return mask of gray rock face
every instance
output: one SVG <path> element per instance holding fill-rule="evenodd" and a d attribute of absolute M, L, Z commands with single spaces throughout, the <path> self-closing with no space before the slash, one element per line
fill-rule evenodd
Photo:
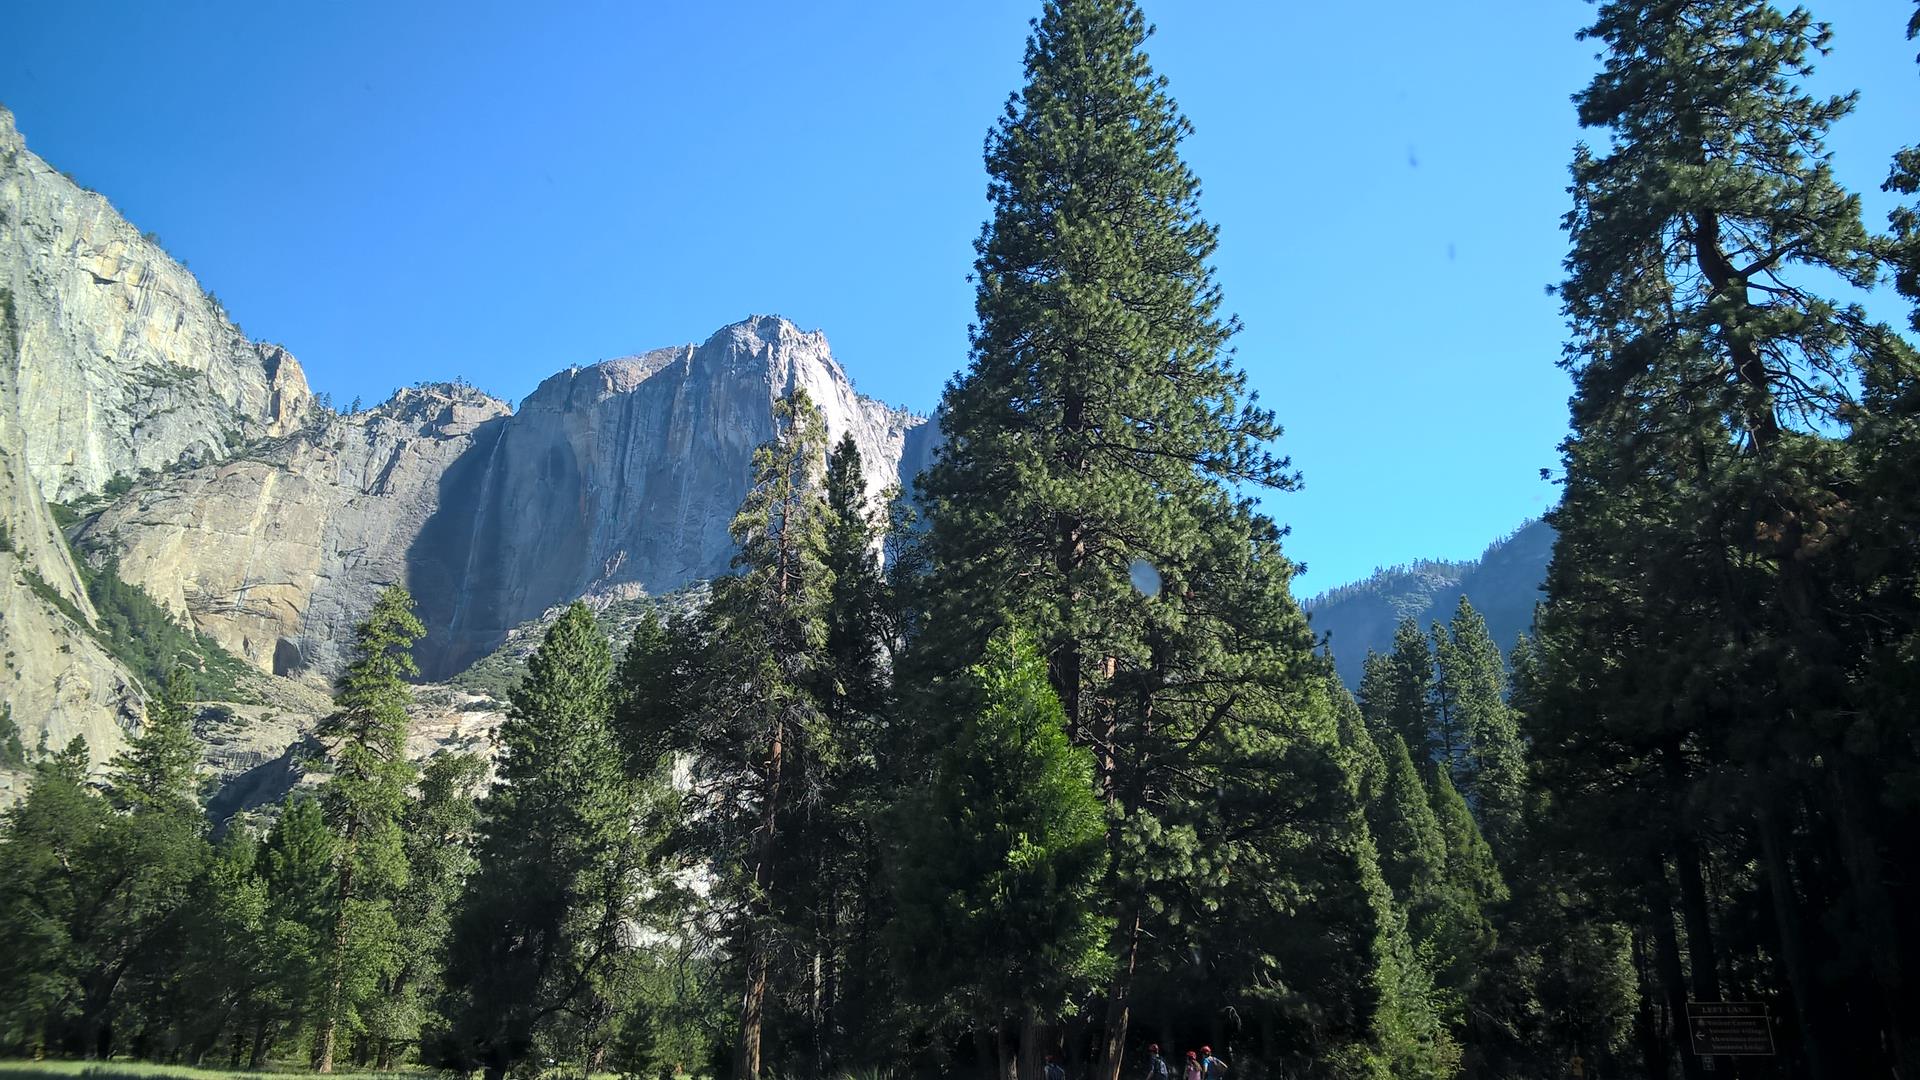
<path fill-rule="evenodd" d="M 234 460 L 170 473 L 114 502 L 85 526 L 77 538 L 82 549 L 116 556 L 123 579 L 140 585 L 168 608 L 191 616 L 196 625 L 231 651 L 273 674 L 331 674 L 344 664 L 354 625 L 366 614 L 380 588 L 407 580 L 406 561 L 424 525 L 439 509 L 445 473 L 479 442 L 490 443 L 509 411 L 505 404 L 469 388 L 439 386 L 404 390 L 379 408 L 350 416 L 330 416 L 298 433 L 256 445 Z"/>
<path fill-rule="evenodd" d="M 387 583 L 406 583 L 430 632 L 415 651 L 428 678 L 449 676 L 497 647 L 513 628 L 577 597 L 658 595 L 725 572 L 734 549 L 726 527 L 746 491 L 753 449 L 771 437 L 773 402 L 798 386 L 820 406 L 832 439 L 854 433 L 875 499 L 925 462 L 932 440 L 925 420 L 858 396 L 821 336 L 774 317 L 757 317 L 723 329 L 702 345 L 665 349 L 556 374 L 510 416 L 504 404 L 472 390 L 444 387 L 409 390 L 369 413 L 337 418 L 251 448 L 240 458 L 156 477 L 103 510 L 77 537 L 83 549 L 119 559 L 120 573 L 264 671 L 327 677 L 342 665 L 353 626 Z"/>
<path fill-rule="evenodd" d="M 136 682 L 100 645 L 88 629 L 96 619 L 78 569 L 29 468 L 18 389 L 8 374 L 17 369 L 23 332 L 6 286 L 0 286 L 0 538 L 0 690 L 0 697 L 29 748 L 44 740 L 49 747 L 60 750 L 75 736 L 85 738 L 96 765 L 104 762 L 125 745 L 125 735 L 144 718 L 144 697 Z M 25 790 L 18 777 L 0 776 L 0 806 Z"/>
<path fill-rule="evenodd" d="M 47 500 L 66 501 L 101 490 L 112 477 L 168 468 L 180 461 L 222 459 L 244 441 L 288 433 L 304 422 L 312 399 L 299 364 L 279 346 L 249 342 L 186 269 L 119 215 L 103 196 L 81 189 L 27 149 L 10 112 L 0 107 L 0 286 L 11 295 L 20 336 L 14 362 L 0 375 L 14 384 L 26 466 Z"/>
<path fill-rule="evenodd" d="M 794 389 L 804 389 L 821 409 L 831 441 L 851 432 L 863 453 L 869 490 L 877 499 L 921 453 L 926 421 L 857 395 L 821 333 L 804 333 L 783 319 L 761 316 L 724 328 L 702 345 L 665 349 L 562 372 L 543 383 L 502 430 L 499 441 L 449 477 L 441 512 L 423 534 L 409 573 L 431 633 L 420 654 L 425 671 L 448 675 L 495 648 L 513 627 L 578 596 L 665 592 L 726 571 L 733 549 L 727 527 L 746 491 L 754 448 L 772 437 L 774 401 Z"/>
<path fill-rule="evenodd" d="M 451 675 L 500 645 L 512 629 L 580 596 L 603 603 L 671 592 L 726 571 L 734 549 L 727 527 L 748 486 L 753 450 L 773 435 L 773 404 L 794 388 L 808 391 L 835 442 L 850 432 L 861 449 L 872 495 L 909 480 L 930 460 L 939 436 L 930 422 L 857 395 L 822 335 L 764 315 L 724 328 L 707 341 L 567 370 L 545 381 L 518 412 L 468 387 L 415 387 L 374 410 L 345 417 L 315 407 L 299 364 L 280 347 L 250 342 L 184 268 L 119 215 L 103 196 L 80 189 L 27 149 L 9 113 L 0 108 L 0 514 L 7 536 L 0 548 L 0 690 L 31 743 L 44 731 L 53 746 L 84 734 L 101 762 L 144 720 L 141 686 L 101 646 L 81 576 L 47 503 L 83 501 L 94 512 L 73 538 L 88 559 L 117 561 L 120 575 L 262 670 L 321 684 L 345 664 L 353 630 L 380 588 L 398 581 L 413 590 L 430 633 L 416 652 L 429 679 Z M 271 678 L 225 728 L 206 733 L 221 776 L 272 768 L 281 745 L 327 708 L 314 689 Z M 134 483 L 112 499 L 104 492 L 117 475 Z"/>

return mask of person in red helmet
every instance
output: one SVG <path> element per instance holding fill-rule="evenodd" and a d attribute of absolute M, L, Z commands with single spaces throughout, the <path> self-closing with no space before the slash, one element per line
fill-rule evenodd
<path fill-rule="evenodd" d="M 1149 1058 L 1145 1080 L 1170 1080 L 1170 1072 L 1167 1064 L 1162 1057 L 1158 1043 L 1150 1043 L 1148 1046 Z"/>
<path fill-rule="evenodd" d="M 1200 1050 L 1201 1060 L 1200 1062 L 1203 1080 L 1224 1080 L 1229 1067 L 1226 1063 L 1213 1055 L 1211 1047 L 1203 1045 Z"/>
<path fill-rule="evenodd" d="M 1204 1080 L 1198 1056 L 1195 1051 L 1187 1051 L 1183 1072 L 1183 1080 Z"/>

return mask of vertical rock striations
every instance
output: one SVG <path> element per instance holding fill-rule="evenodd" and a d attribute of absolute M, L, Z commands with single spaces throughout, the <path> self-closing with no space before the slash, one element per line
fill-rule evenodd
<path fill-rule="evenodd" d="M 98 558 L 118 558 L 120 574 L 265 671 L 326 676 L 338 669 L 353 625 L 386 583 L 403 582 L 415 593 L 430 634 L 415 650 L 428 677 L 449 676 L 497 647 L 512 628 L 578 596 L 658 595 L 726 571 L 733 549 L 727 527 L 746 489 L 752 451 L 772 435 L 772 402 L 797 386 L 821 405 L 833 438 L 852 431 L 868 464 L 868 487 L 877 496 L 921 467 L 932 451 L 931 424 L 857 395 L 820 333 L 804 333 L 780 318 L 756 317 L 723 329 L 702 345 L 671 348 L 569 370 L 549 378 L 510 416 L 505 404 L 462 386 L 415 387 L 365 414 L 328 418 L 289 435 L 256 443 L 234 460 L 171 470 L 112 502 L 81 529 L 77 542 Z"/>
<path fill-rule="evenodd" d="M 801 331 L 782 318 L 757 316 L 722 329 L 701 345 L 664 349 L 562 372 L 546 380 L 524 403 L 485 458 L 449 478 L 449 494 L 409 563 L 430 633 L 420 652 L 428 672 L 450 675 L 498 645 L 512 627 L 576 596 L 614 593 L 662 593 L 725 572 L 733 553 L 727 527 L 745 492 L 753 449 L 772 436 L 772 402 L 794 388 L 804 389 L 823 411 L 831 440 L 852 432 L 868 466 L 868 487 L 876 496 L 901 480 L 902 462 L 924 456 L 924 420 L 857 395 L 821 333 Z"/>
<path fill-rule="evenodd" d="M 353 629 L 383 586 L 407 581 L 406 559 L 426 522 L 440 509 L 442 482 L 450 468 L 477 445 L 490 445 L 509 412 L 507 405 L 468 387 L 438 385 L 407 389 L 373 410 L 348 416 L 331 416 L 290 436 L 258 442 L 234 460 L 171 472 L 111 503 L 83 527 L 76 538 L 83 550 L 118 559 L 121 577 L 142 586 L 165 606 L 191 616 L 196 625 L 231 651 L 273 674 L 331 673 L 344 664 Z"/>
<path fill-rule="evenodd" d="M 510 629 L 576 597 L 662 594 L 726 571 L 733 550 L 727 526 L 746 489 L 753 449 L 771 436 L 774 400 L 797 387 L 819 404 L 833 439 L 851 432 L 862 449 L 874 495 L 917 474 L 938 444 L 933 424 L 859 396 L 822 337 L 772 316 L 755 316 L 693 344 L 571 369 L 547 379 L 517 413 L 466 386 L 416 386 L 371 411 L 344 417 L 315 406 L 299 364 L 281 347 L 249 341 L 187 270 L 95 193 L 82 189 L 27 149 L 10 113 L 0 108 L 0 300 L 6 301 L 6 341 L 0 344 L 0 520 L 8 529 L 0 558 L 0 645 L 6 648 L 5 697 L 32 736 L 86 734 L 106 754 L 143 715 L 139 686 L 86 632 L 95 621 L 76 565 L 47 504 L 81 502 L 92 512 L 72 538 L 89 560 L 116 562 L 120 576 L 264 671 L 323 680 L 341 667 L 353 627 L 383 585 L 401 581 L 414 591 L 431 632 L 418 650 L 427 676 L 448 676 L 497 647 Z"/>
<path fill-rule="evenodd" d="M 115 475 L 131 478 L 187 460 L 215 460 L 251 439 L 286 434 L 305 422 L 312 399 L 299 364 L 281 347 L 249 341 L 182 265 L 118 214 L 103 195 L 84 190 L 27 149 L 10 112 L 0 107 L 0 283 L 12 296 L 20 334 L 17 350 L 0 376 L 12 383 L 27 469 L 48 500 L 67 501 L 102 490 Z"/>

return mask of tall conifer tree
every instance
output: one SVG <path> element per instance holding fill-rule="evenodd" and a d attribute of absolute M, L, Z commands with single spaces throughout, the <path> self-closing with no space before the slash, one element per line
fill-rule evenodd
<path fill-rule="evenodd" d="M 900 910 L 895 929 L 905 980 L 940 1018 L 990 1032 L 1010 1023 L 1023 1024 L 1029 1036 L 1022 1046 L 1022 1078 L 1037 1075 L 1041 1024 L 1058 1022 L 1073 998 L 1088 991 L 1106 966 L 1106 927 L 1098 901 L 1107 862 L 1103 805 L 1094 788 L 1092 754 L 1067 742 L 1064 714 L 1047 680 L 1045 664 L 1029 638 L 1006 632 L 990 641 L 985 658 L 970 671 L 976 703 L 938 757 L 927 789 L 907 796 L 901 823 L 908 837 L 895 876 Z"/>
<path fill-rule="evenodd" d="M 759 1080 L 770 1007 L 778 1001 L 776 953 L 816 930 L 795 903 L 819 866 L 813 825 L 840 749 L 819 691 L 834 672 L 827 654 L 830 576 L 823 564 L 825 432 L 819 412 L 802 390 L 777 403 L 775 440 L 755 451 L 752 485 L 730 527 L 737 545 L 736 572 L 717 581 L 703 624 L 706 647 L 695 687 L 695 797 L 701 809 L 689 819 L 697 834 L 695 842 L 722 877 L 717 896 L 742 981 L 735 1071 L 740 1080 Z"/>
<path fill-rule="evenodd" d="M 991 215 L 976 246 L 978 290 L 971 364 L 945 394 L 940 421 L 948 442 L 924 482 L 934 586 L 921 656 L 976 656 L 1007 614 L 1034 630 L 1074 741 L 1094 750 L 1099 789 L 1109 808 L 1110 879 L 1105 889 L 1114 973 L 1106 991 L 1099 1077 L 1119 1076 L 1146 922 L 1153 911 L 1193 900 L 1169 881 L 1190 842 L 1219 856 L 1206 873 L 1224 873 L 1224 824 L 1191 798 L 1232 773 L 1241 731 L 1304 742 L 1288 768 L 1332 751 L 1330 729 L 1290 726 L 1300 702 L 1285 690 L 1311 666 L 1311 638 L 1286 589 L 1293 569 L 1278 549 L 1280 531 L 1241 500 L 1236 488 L 1291 489 L 1296 475 L 1270 450 L 1279 426 L 1255 401 L 1226 347 L 1238 324 L 1224 315 L 1209 265 L 1218 234 L 1198 213 L 1198 183 L 1179 155 L 1190 128 L 1146 58 L 1147 20 L 1131 0 L 1050 0 L 1035 23 L 1026 53 L 1026 86 L 1012 97 L 986 148 Z M 1155 567 L 1161 586 L 1146 596 L 1130 580 L 1136 559 Z M 1165 780 L 1175 769 L 1186 778 L 1172 791 Z"/>
<path fill-rule="evenodd" d="M 1460 746 L 1450 778 L 1468 801 L 1481 828 L 1497 849 L 1514 845 L 1521 830 L 1525 780 L 1524 751 L 1515 715 L 1508 703 L 1507 678 L 1502 658 L 1487 630 L 1486 623 L 1463 594 L 1442 637 L 1436 626 L 1436 693 L 1446 700 Z"/>
<path fill-rule="evenodd" d="M 406 754 L 410 693 L 405 680 L 418 672 L 410 648 L 425 633 L 406 589 L 392 585 L 380 593 L 371 612 L 355 631 L 356 656 L 339 679 L 337 710 L 320 728 L 320 738 L 329 742 L 328 761 L 332 774 L 321 795 L 330 823 L 339 835 L 336 898 L 327 990 L 324 995 L 315 1055 L 317 1072 L 332 1072 L 338 1027 L 355 1019 L 361 1003 L 375 991 L 398 932 L 391 908 L 393 897 L 406 880 L 407 864 L 400 827 L 409 788 L 418 774 Z"/>
<path fill-rule="evenodd" d="M 540 1038 L 565 1021 L 584 1031 L 587 1068 L 607 1035 L 600 1021 L 612 1006 L 607 994 L 648 880 L 651 851 L 644 789 L 630 782 L 624 754 L 611 722 L 613 665 L 609 646 L 590 609 L 577 600 L 548 630 L 512 697 L 508 720 L 500 729 L 499 781 L 481 804 L 475 871 L 453 922 L 447 965 L 451 1036 L 436 1055 L 452 1065 L 483 1067 L 494 1080 L 527 1059 Z"/>
<path fill-rule="evenodd" d="M 1555 807 L 1596 856 L 1610 860 L 1619 911 L 1638 911 L 1656 957 L 1658 995 L 1677 1016 L 1687 1001 L 1743 993 L 1767 957 L 1787 983 L 1786 1051 L 1814 1078 L 1912 1068 L 1919 1012 L 1911 989 L 1912 924 L 1889 891 L 1884 861 L 1899 843 L 1860 799 L 1880 786 L 1895 725 L 1861 724 L 1859 662 L 1891 622 L 1861 610 L 1847 538 L 1874 532 L 1878 508 L 1861 492 L 1844 433 L 1868 430 L 1901 399 L 1880 390 L 1911 381 L 1912 350 L 1856 307 L 1820 293 L 1826 281 L 1869 287 L 1879 270 L 1878 246 L 1861 224 L 1858 201 L 1835 182 L 1824 143 L 1829 126 L 1852 109 L 1853 96 L 1812 96 L 1801 87 L 1831 35 L 1803 9 L 1784 11 L 1762 0 L 1618 0 L 1601 4 L 1589 35 L 1605 43 L 1605 68 L 1576 99 L 1582 124 L 1605 131 L 1605 144 L 1576 153 L 1567 278 L 1560 291 L 1574 334 L 1566 355 L 1576 386 L 1559 533 L 1541 625 L 1544 697 L 1529 732 Z M 1758 906 L 1771 918 L 1759 926 L 1728 921 L 1728 913 Z M 1682 1052 L 1689 1077 L 1703 1067 Z"/>

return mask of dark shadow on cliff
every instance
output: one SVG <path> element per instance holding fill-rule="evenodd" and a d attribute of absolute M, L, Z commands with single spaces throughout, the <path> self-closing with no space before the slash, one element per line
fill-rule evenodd
<path fill-rule="evenodd" d="M 428 633 L 414 648 L 423 678 L 434 680 L 449 678 L 498 648 L 512 628 L 541 614 L 551 604 L 577 594 L 587 543 L 585 484 L 577 457 L 563 434 L 545 432 L 513 415 L 477 427 L 471 447 L 445 473 L 440 480 L 438 508 L 423 526 L 407 556 L 407 580 Z"/>
<path fill-rule="evenodd" d="M 479 532 L 484 523 L 488 503 L 500 484 L 492 472 L 513 417 L 509 416 L 487 421 L 475 429 L 469 448 L 441 475 L 436 510 L 422 527 L 406 556 L 406 581 L 428 634 L 413 649 L 423 677 L 437 681 L 456 673 L 477 658 L 465 630 L 456 631 L 455 619 L 466 619 L 473 607 L 468 582 L 480 560 Z"/>

